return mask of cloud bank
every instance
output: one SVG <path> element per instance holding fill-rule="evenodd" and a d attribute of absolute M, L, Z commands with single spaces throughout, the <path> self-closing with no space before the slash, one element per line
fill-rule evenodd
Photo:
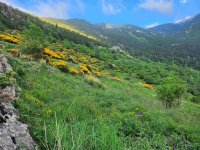
<path fill-rule="evenodd" d="M 145 9 L 149 10 L 156 11 L 164 13 L 168 13 L 172 11 L 173 7 L 173 0 L 144 0 L 139 4 L 139 8 Z"/>

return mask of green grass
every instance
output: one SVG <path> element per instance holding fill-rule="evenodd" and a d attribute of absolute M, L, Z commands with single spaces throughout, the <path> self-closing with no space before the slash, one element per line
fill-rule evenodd
<path fill-rule="evenodd" d="M 58 150 L 67 149 L 96 149 L 105 150 L 138 149 L 200 149 L 200 116 L 199 105 L 186 101 L 184 101 L 180 107 L 176 108 L 166 109 L 156 97 L 156 92 L 138 86 L 139 79 L 134 78 L 128 81 L 118 82 L 105 77 L 99 80 L 105 85 L 105 89 L 97 86 L 93 86 L 86 81 L 83 76 L 75 76 L 59 72 L 57 69 L 38 62 L 25 62 L 19 59 L 11 59 L 11 63 L 14 69 L 17 73 L 16 76 L 18 84 L 22 89 L 22 94 L 20 99 L 15 104 L 20 112 L 21 120 L 29 125 L 29 128 L 34 139 L 37 143 L 40 149 L 54 149 Z M 126 74 L 121 73 L 120 76 L 126 76 Z"/>

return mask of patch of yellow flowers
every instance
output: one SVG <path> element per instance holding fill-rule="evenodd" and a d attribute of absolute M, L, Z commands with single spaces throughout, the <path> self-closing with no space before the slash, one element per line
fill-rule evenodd
<path fill-rule="evenodd" d="M 118 77 L 113 77 L 113 80 L 117 81 L 121 81 L 122 80 Z"/>
<path fill-rule="evenodd" d="M 53 62 L 49 63 L 53 66 L 60 67 L 67 67 L 68 65 L 65 61 L 61 60 L 60 60 L 56 62 Z"/>
<path fill-rule="evenodd" d="M 95 72 L 95 74 L 97 77 L 101 77 L 102 76 L 101 72 L 97 72 L 99 71 Z"/>
<path fill-rule="evenodd" d="M 81 73 L 85 74 L 85 73 L 89 75 L 91 75 L 92 74 L 90 70 L 88 69 L 87 65 L 81 64 L 80 67 L 81 69 Z"/>
<path fill-rule="evenodd" d="M 143 87 L 147 88 L 151 90 L 154 90 L 154 87 L 153 86 L 149 84 L 143 83 L 140 82 L 139 85 Z"/>
<path fill-rule="evenodd" d="M 74 68 L 70 68 L 70 73 L 74 75 L 78 75 L 79 73 L 79 71 L 78 70 Z"/>
<path fill-rule="evenodd" d="M 61 56 L 55 52 L 51 50 L 48 48 L 44 48 L 44 52 L 45 54 L 58 59 L 61 59 Z"/>
<path fill-rule="evenodd" d="M 17 36 L 12 35 L 8 34 L 0 34 L 0 40 L 3 40 L 11 43 L 18 44 L 20 43 L 20 38 Z"/>

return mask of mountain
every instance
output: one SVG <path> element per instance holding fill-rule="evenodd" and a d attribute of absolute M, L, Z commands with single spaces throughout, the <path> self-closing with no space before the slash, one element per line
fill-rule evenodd
<path fill-rule="evenodd" d="M 165 35 L 175 34 L 178 33 L 183 32 L 187 32 L 188 29 L 195 28 L 198 26 L 199 26 L 200 22 L 200 14 L 197 15 L 193 17 L 189 17 L 191 18 L 187 19 L 184 21 L 177 23 L 170 23 L 156 26 L 148 29 L 149 31 L 162 34 Z"/>
<path fill-rule="evenodd" d="M 184 65 L 189 66 L 200 69 L 199 65 L 200 55 L 200 43 L 198 42 L 200 39 L 200 14 L 186 21 L 178 24 L 167 24 L 148 29 L 146 29 L 132 25 L 123 25 L 101 24 L 92 24 L 84 20 L 74 19 L 64 20 L 60 19 L 56 19 L 48 18 L 55 22 L 64 24 L 72 26 L 84 32 L 102 39 L 102 41 L 106 41 L 110 42 L 112 46 L 118 46 L 122 49 L 129 52 L 130 54 L 135 55 L 141 57 L 146 57 L 153 60 L 160 61 L 166 61 L 166 62 L 170 61 Z"/>
<path fill-rule="evenodd" d="M 140 27 L 132 25 L 122 25 L 102 24 L 92 24 L 84 20 L 74 19 L 65 20 L 48 18 L 49 19 L 54 22 L 61 23 L 72 26 L 77 29 L 85 32 L 86 33 L 93 35 L 102 39 L 105 41 L 107 41 L 111 42 L 113 46 L 117 45 L 123 48 L 123 47 L 130 52 L 134 49 L 135 50 L 131 52 L 133 52 L 150 49 L 163 49 L 159 45 L 154 43 L 160 42 L 158 41 L 164 38 L 160 36 L 158 40 L 158 38 L 159 34 L 154 33 Z"/>

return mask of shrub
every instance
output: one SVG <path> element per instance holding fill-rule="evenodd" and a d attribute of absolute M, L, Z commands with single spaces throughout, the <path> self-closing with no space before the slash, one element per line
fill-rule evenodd
<path fill-rule="evenodd" d="M 42 56 L 44 47 L 45 47 L 45 37 L 42 30 L 38 27 L 35 25 L 30 25 L 28 30 L 25 31 L 23 36 L 22 39 L 21 46 L 24 53 L 31 54 L 36 54 L 38 56 Z"/>
<path fill-rule="evenodd" d="M 88 69 L 87 65 L 81 64 L 80 67 L 81 69 L 81 73 L 85 74 L 85 73 L 89 75 L 91 75 L 92 74 L 90 70 Z"/>
<path fill-rule="evenodd" d="M 78 75 L 79 73 L 79 71 L 78 70 L 74 68 L 70 68 L 70 73 L 74 75 Z"/>
<path fill-rule="evenodd" d="M 159 87 L 157 91 L 158 97 L 161 101 L 165 104 L 166 108 L 171 108 L 169 107 L 175 106 L 180 104 L 180 100 L 181 100 L 185 92 L 185 89 L 182 84 L 183 84 L 180 80 L 172 78 L 168 78 L 164 80 L 163 84 Z"/>
<path fill-rule="evenodd" d="M 200 103 L 200 96 L 193 96 L 191 100 L 196 103 Z"/>
<path fill-rule="evenodd" d="M 62 57 L 60 55 L 53 51 L 48 48 L 44 48 L 44 52 L 45 54 L 55 58 L 60 59 Z"/>
<path fill-rule="evenodd" d="M 149 84 L 145 84 L 140 82 L 139 85 L 143 87 L 147 88 L 151 90 L 154 90 L 154 87 L 153 86 Z"/>
<path fill-rule="evenodd" d="M 68 65 L 65 61 L 61 60 L 57 62 L 52 62 L 51 65 L 56 67 L 63 72 L 69 72 Z"/>
<path fill-rule="evenodd" d="M 97 72 L 99 71 L 95 72 L 95 74 L 97 77 L 101 77 L 102 76 L 101 72 Z"/>
<path fill-rule="evenodd" d="M 18 44 L 20 43 L 20 38 L 18 36 L 14 36 L 9 34 L 0 34 L 0 39 L 11 43 Z"/>

